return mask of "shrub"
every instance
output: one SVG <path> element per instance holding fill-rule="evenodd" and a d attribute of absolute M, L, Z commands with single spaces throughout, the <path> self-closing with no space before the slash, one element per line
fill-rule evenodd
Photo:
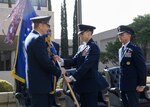
<path fill-rule="evenodd" d="M 9 92 L 13 91 L 13 87 L 12 84 L 5 80 L 1 80 L 0 78 L 0 92 Z"/>
<path fill-rule="evenodd" d="M 60 78 L 57 83 L 57 88 L 60 88 L 58 89 L 63 88 L 63 78 Z"/>

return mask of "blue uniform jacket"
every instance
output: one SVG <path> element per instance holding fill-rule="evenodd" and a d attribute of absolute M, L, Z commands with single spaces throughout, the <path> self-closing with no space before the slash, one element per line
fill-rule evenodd
<path fill-rule="evenodd" d="M 144 57 L 142 53 L 142 51 L 139 47 L 134 44 L 130 42 L 127 46 L 126 50 L 123 57 L 122 58 L 120 62 L 121 75 L 120 86 L 121 90 L 124 91 L 135 91 L 137 86 L 139 85 L 140 86 L 145 86 L 146 84 L 146 67 Z"/>
<path fill-rule="evenodd" d="M 41 36 L 39 36 L 39 33 L 35 31 L 32 31 L 28 36 L 25 41 L 25 46 L 27 54 L 27 61 L 28 65 L 27 69 L 29 84 L 29 92 L 32 93 L 49 93 L 51 91 L 52 87 L 52 81 L 51 83 L 52 74 L 58 76 L 60 76 L 61 72 L 53 63 L 51 59 L 48 55 L 47 47 L 45 41 L 45 39 Z"/>
<path fill-rule="evenodd" d="M 99 90 L 98 81 L 99 81 L 97 75 L 98 77 L 98 68 L 100 53 L 99 47 L 97 46 L 93 40 L 94 39 L 90 39 L 88 43 L 87 42 L 87 46 L 90 48 L 87 50 L 86 50 L 86 49 L 76 55 L 73 59 L 69 60 L 64 60 L 64 65 L 67 67 L 72 66 L 76 66 L 76 70 L 77 70 L 73 75 L 73 77 L 77 80 L 74 84 L 74 88 L 76 92 L 80 93 L 95 92 Z M 85 52 L 87 51 L 87 53 Z M 83 55 L 84 54 L 86 55 Z"/>

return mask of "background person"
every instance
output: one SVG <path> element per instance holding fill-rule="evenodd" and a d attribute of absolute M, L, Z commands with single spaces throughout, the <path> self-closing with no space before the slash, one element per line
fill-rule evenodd
<path fill-rule="evenodd" d="M 54 41 L 52 41 L 51 34 L 51 30 L 49 27 L 47 34 L 45 35 L 44 36 L 47 47 L 47 49 L 49 52 L 50 57 L 53 57 L 53 55 L 59 55 L 59 44 Z M 59 78 L 59 77 L 54 76 L 56 75 L 52 75 L 52 79 L 53 89 L 50 94 L 52 95 L 50 96 L 54 98 L 51 99 L 53 99 L 53 103 L 52 106 L 55 107 L 60 107 L 61 105 L 56 103 L 56 98 L 55 100 L 56 95 L 55 90 L 56 92 L 57 82 Z M 59 68 L 59 66 L 57 62 L 58 61 L 54 61 L 55 65 Z"/>
<path fill-rule="evenodd" d="M 131 39 L 134 34 L 134 31 L 130 28 L 127 26 L 122 25 L 117 28 L 118 32 L 118 36 L 119 40 L 122 44 L 122 46 L 119 50 L 119 59 L 121 74 L 120 85 L 122 101 L 123 101 L 124 107 L 138 107 L 139 93 L 140 91 L 141 93 L 144 89 L 145 84 L 146 86 L 146 67 L 144 57 L 141 49 L 136 45 L 131 42 Z"/>

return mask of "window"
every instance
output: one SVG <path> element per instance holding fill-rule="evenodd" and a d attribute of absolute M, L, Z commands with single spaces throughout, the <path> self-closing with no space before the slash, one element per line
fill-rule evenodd
<path fill-rule="evenodd" d="M 8 0 L 0 0 L 0 3 L 8 3 Z M 16 1 L 17 0 L 11 0 L 11 2 L 13 5 Z"/>
<path fill-rule="evenodd" d="M 35 6 L 39 5 L 38 4 L 39 1 L 40 5 L 40 6 L 45 7 L 47 6 L 47 0 L 31 0 L 32 4 Z"/>
<path fill-rule="evenodd" d="M 37 6 L 39 1 L 40 5 L 40 6 L 45 7 L 47 6 L 47 0 L 38 0 L 40 1 L 36 0 L 31 0 L 32 4 L 35 6 Z M 8 3 L 8 0 L 0 0 L 0 3 Z M 11 0 L 11 3 L 14 4 L 15 4 L 17 0 Z"/>
<path fill-rule="evenodd" d="M 11 69 L 11 51 L 0 51 L 0 71 L 10 71 Z"/>

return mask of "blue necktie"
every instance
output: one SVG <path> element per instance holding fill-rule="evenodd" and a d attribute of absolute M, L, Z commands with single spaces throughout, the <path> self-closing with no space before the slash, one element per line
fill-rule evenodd
<path fill-rule="evenodd" d="M 121 56 L 123 57 L 125 50 L 123 45 L 121 52 Z"/>

